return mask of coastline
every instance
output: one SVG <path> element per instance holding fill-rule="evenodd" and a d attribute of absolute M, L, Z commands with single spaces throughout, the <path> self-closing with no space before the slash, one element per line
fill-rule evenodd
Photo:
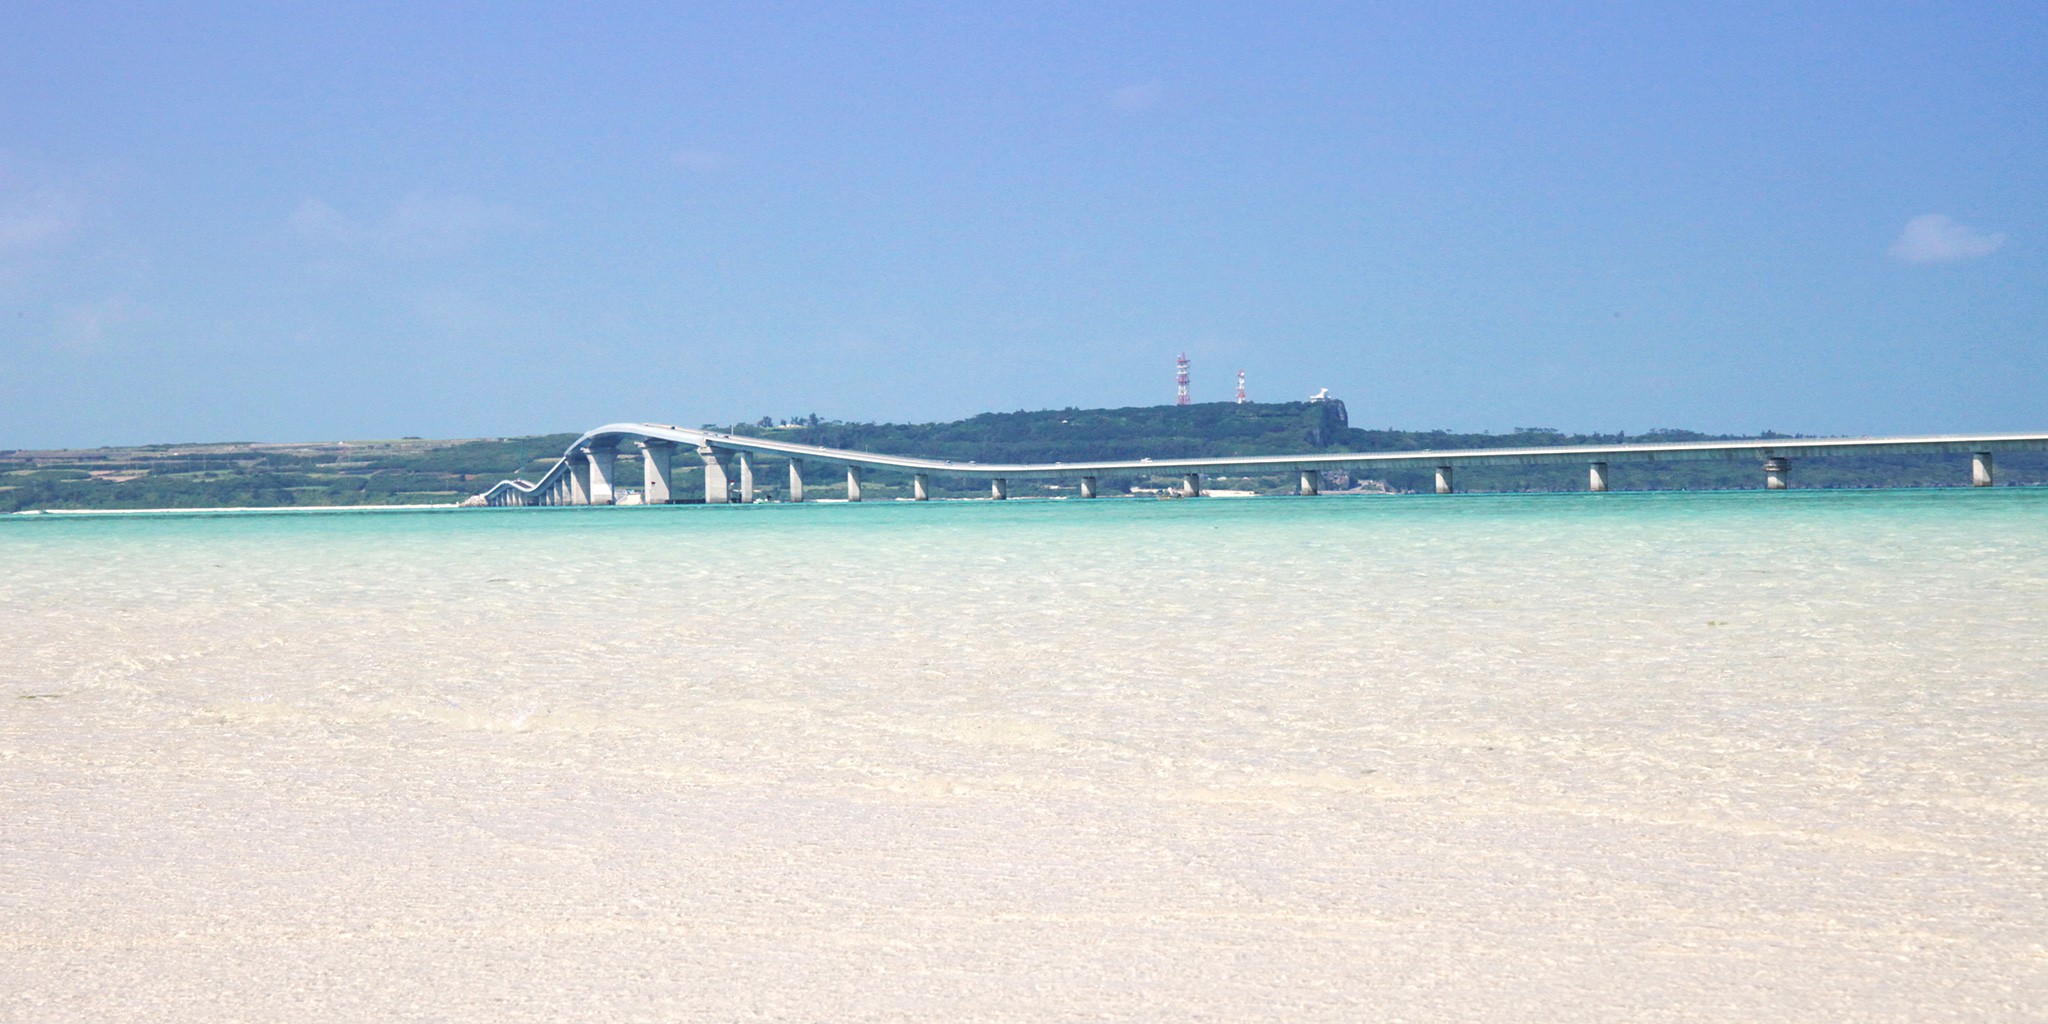
<path fill-rule="evenodd" d="M 445 503 L 305 506 L 237 506 L 116 509 L 25 509 L 5 514 L 18 517 L 155 515 L 180 513 L 199 514 L 242 513 L 309 513 L 332 512 L 399 511 L 461 508 L 461 503 Z"/>

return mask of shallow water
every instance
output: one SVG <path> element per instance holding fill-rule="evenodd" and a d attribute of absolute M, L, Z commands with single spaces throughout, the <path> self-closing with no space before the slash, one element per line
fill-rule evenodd
<path fill-rule="evenodd" d="M 2048 491 L 1648 494 L 769 506 L 0 519 L 0 1019 L 873 1020 L 2034 1020 L 2048 1012 Z"/>

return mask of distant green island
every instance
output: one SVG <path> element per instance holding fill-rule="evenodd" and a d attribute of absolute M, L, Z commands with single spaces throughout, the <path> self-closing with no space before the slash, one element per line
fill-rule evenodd
<path fill-rule="evenodd" d="M 0 512 L 35 510 L 442 504 L 457 502 L 505 477 L 537 478 L 579 434 L 564 433 L 512 438 L 285 443 L 217 442 L 71 450 L 0 450 Z M 1056 462 L 1346 451 L 1372 452 L 1788 437 L 1780 434 L 1734 435 L 1667 429 L 1640 434 L 1574 433 L 1534 426 L 1503 434 L 1354 428 L 1341 401 L 1237 403 L 987 413 L 951 422 L 915 424 L 849 423 L 802 416 L 703 427 L 820 446 L 978 462 Z M 1968 485 L 1967 465 L 1950 456 L 1890 455 L 1801 459 L 1793 484 L 1800 488 L 1944 487 Z M 1616 464 L 1613 485 L 1620 490 L 1755 489 L 1763 482 L 1754 460 Z M 1462 467 L 1461 491 L 1583 491 L 1583 466 Z M 1325 491 L 1428 491 L 1434 483 L 1427 469 L 1328 474 Z M 2000 483 L 2035 485 L 2048 481 L 2048 452 L 2000 455 Z M 1212 489 L 1290 494 L 1294 480 L 1275 475 L 1209 477 Z M 909 481 L 876 472 L 863 486 L 869 501 L 908 495 Z M 1104 494 L 1169 486 L 1178 478 L 1103 478 Z M 674 486 L 681 495 L 702 495 L 701 473 L 679 456 Z M 1071 484 L 1017 481 L 1011 486 L 1014 497 L 1067 494 Z M 981 484 L 933 477 L 937 496 L 984 495 Z M 617 480 L 630 489 L 641 471 L 628 451 L 621 456 Z M 761 476 L 771 497 L 779 492 L 778 460 L 763 458 Z M 830 474 L 818 474 L 806 490 L 819 499 L 836 496 Z"/>

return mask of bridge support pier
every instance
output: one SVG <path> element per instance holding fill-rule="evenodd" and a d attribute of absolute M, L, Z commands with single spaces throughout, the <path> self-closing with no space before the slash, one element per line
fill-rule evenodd
<path fill-rule="evenodd" d="M 1201 475 L 1195 472 L 1185 473 L 1183 479 L 1182 494 L 1187 497 L 1196 497 L 1202 495 Z"/>
<path fill-rule="evenodd" d="M 615 446 L 592 447 L 584 449 L 589 470 L 589 503 L 595 505 L 611 505 L 615 503 L 614 479 L 615 475 L 617 451 Z"/>
<path fill-rule="evenodd" d="M 1994 480 L 1993 455 L 1988 451 L 1972 453 L 1972 485 L 1978 487 L 1986 487 L 1993 486 Z"/>
<path fill-rule="evenodd" d="M 585 452 L 576 452 L 570 461 L 570 471 L 565 475 L 569 486 L 568 503 L 574 505 L 590 505 L 591 486 L 590 460 Z"/>
<path fill-rule="evenodd" d="M 996 500 L 1007 500 L 1007 481 L 1003 478 L 991 478 L 991 499 Z"/>
<path fill-rule="evenodd" d="M 752 452 L 741 450 L 736 456 L 738 462 L 740 497 L 741 503 L 752 504 L 755 499 L 755 478 Z"/>
<path fill-rule="evenodd" d="M 800 460 L 792 458 L 789 463 L 789 484 L 788 501 L 799 503 L 805 501 L 803 466 Z"/>
<path fill-rule="evenodd" d="M 706 504 L 724 504 L 730 502 L 730 482 L 725 455 L 712 446 L 705 445 L 698 448 L 697 452 L 702 460 L 704 473 L 705 500 Z"/>
<path fill-rule="evenodd" d="M 849 465 L 846 469 L 846 481 L 847 493 L 846 500 L 850 502 L 858 502 L 862 500 L 862 467 L 855 465 Z"/>
<path fill-rule="evenodd" d="M 1765 461 L 1763 466 L 1766 476 L 1766 489 L 1777 490 L 1787 489 L 1789 480 L 1790 460 L 1783 458 L 1770 458 Z"/>
<path fill-rule="evenodd" d="M 1437 466 L 1435 472 L 1435 493 L 1440 494 L 1449 494 L 1454 493 L 1453 475 L 1453 467 L 1447 464 Z"/>
<path fill-rule="evenodd" d="M 1083 476 L 1080 481 L 1080 496 L 1084 499 L 1092 499 L 1097 497 L 1097 478 L 1093 476 Z"/>
<path fill-rule="evenodd" d="M 927 473 L 916 473 L 912 478 L 913 499 L 919 501 L 929 501 L 929 478 Z"/>
<path fill-rule="evenodd" d="M 671 483 L 675 443 L 668 441 L 649 439 L 636 442 L 641 451 L 643 474 L 643 504 L 667 504 L 672 502 Z"/>
<path fill-rule="evenodd" d="M 1601 461 L 1597 461 L 1589 463 L 1589 490 L 1593 492 L 1605 492 L 1609 490 L 1609 472 L 1608 463 Z"/>
<path fill-rule="evenodd" d="M 1299 472 L 1297 494 L 1303 496 L 1314 496 L 1319 494 L 1321 475 L 1320 471 L 1304 469 Z"/>

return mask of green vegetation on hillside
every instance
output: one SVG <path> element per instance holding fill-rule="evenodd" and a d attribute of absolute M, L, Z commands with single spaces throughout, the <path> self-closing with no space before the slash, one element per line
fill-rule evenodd
<path fill-rule="evenodd" d="M 781 426 L 737 425 L 720 429 L 816 445 L 984 462 L 1076 462 L 1089 460 L 1338 451 L 1378 452 L 1720 440 L 1788 435 L 1714 435 L 1669 428 L 1645 433 L 1568 433 L 1548 428 L 1524 428 L 1505 434 L 1356 428 L 1342 401 L 1279 403 L 1231 403 L 983 414 L 960 421 L 929 424 L 861 424 L 792 420 Z M 1916 455 L 1799 459 L 1793 475 L 1797 487 L 1955 487 L 1968 483 L 1967 458 Z M 1615 464 L 1612 471 L 1616 489 L 1760 489 L 1763 475 L 1755 459 L 1720 461 Z M 1586 488 L 1586 467 L 1563 464 L 1525 467 L 1460 467 L 1458 488 L 1473 491 L 1572 491 Z M 1432 470 L 1422 467 L 1360 474 L 1332 473 L 1325 487 L 1420 491 L 1434 488 Z M 2048 480 L 2048 454 L 2000 455 L 2001 481 L 2030 483 Z M 1213 486 L 1276 493 L 1291 491 L 1295 481 L 1276 475 L 1210 478 Z M 1073 483 L 1012 481 L 1011 495 L 1073 493 Z M 863 486 L 866 495 L 893 496 L 908 485 L 877 473 Z M 1101 480 L 1104 491 L 1170 485 L 1169 477 Z M 980 484 L 933 478 L 941 494 L 981 493 Z M 766 459 L 761 479 L 779 479 Z M 826 479 L 823 488 L 842 487 Z"/>
<path fill-rule="evenodd" d="M 551 463 L 577 434 L 452 442 L 418 440 L 279 445 L 241 443 L 168 445 L 55 451 L 0 451 L 0 512 L 41 509 L 179 508 L 425 504 L 456 502 L 521 469 Z"/>
<path fill-rule="evenodd" d="M 537 478 L 578 435 L 566 433 L 531 437 L 458 441 L 404 440 L 348 443 L 157 445 L 139 448 L 0 453 L 0 509 L 178 508 L 453 503 L 507 477 Z M 1340 401 L 1080 409 L 986 414 L 942 424 L 869 424 L 803 419 L 712 428 L 821 446 L 979 462 L 1057 462 L 1335 451 L 1401 451 L 1722 439 L 1730 437 L 1666 429 L 1643 435 L 1565 433 L 1536 427 L 1500 434 L 1355 428 Z M 1793 473 L 1796 487 L 1960 486 L 1967 483 L 1968 460 L 1954 456 L 1872 456 L 1797 460 Z M 1619 489 L 1749 489 L 1763 485 L 1756 461 L 1745 460 L 1614 464 L 1613 483 Z M 1586 485 L 1584 466 L 1565 464 L 1533 467 L 1462 467 L 1457 472 L 1461 491 L 1581 491 Z M 1325 489 L 1426 490 L 1434 483 L 1427 468 L 1360 475 L 1329 473 Z M 2001 454 L 1998 465 L 2001 482 L 2038 483 L 2048 480 L 2048 454 Z M 1209 487 L 1276 493 L 1292 489 L 1292 479 L 1271 475 L 1209 477 Z M 875 471 L 864 481 L 864 497 L 883 499 L 908 495 L 908 477 Z M 688 499 L 702 495 L 702 474 L 689 455 L 678 453 L 674 491 Z M 761 458 L 756 469 L 760 493 L 780 498 L 787 479 L 781 459 Z M 1171 486 L 1177 478 L 1133 476 L 1101 480 L 1104 493 Z M 1011 481 L 1012 496 L 1072 494 L 1074 481 Z M 815 468 L 806 479 L 811 497 L 843 495 L 843 478 Z M 933 486 L 942 497 L 984 494 L 982 484 L 935 476 Z M 628 448 L 621 453 L 616 479 L 629 490 L 641 479 L 640 464 Z"/>
<path fill-rule="evenodd" d="M 1339 447 L 1347 429 L 1342 402 L 1214 404 L 983 414 L 960 421 L 928 424 L 860 424 L 831 422 L 773 428 L 739 425 L 733 431 L 821 446 L 979 462 L 1074 461 L 1149 457 L 1164 458 L 1228 454 L 1283 454 Z"/>

